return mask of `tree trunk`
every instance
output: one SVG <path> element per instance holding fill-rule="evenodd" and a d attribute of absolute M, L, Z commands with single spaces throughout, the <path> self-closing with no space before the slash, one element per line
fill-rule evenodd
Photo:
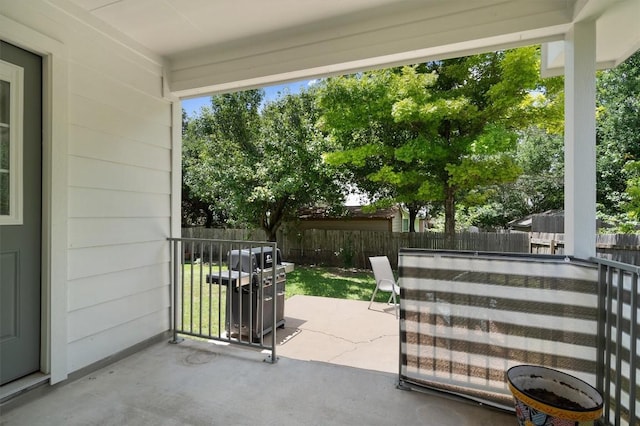
<path fill-rule="evenodd" d="M 288 197 L 284 197 L 283 199 L 278 200 L 269 212 L 268 216 L 265 214 L 262 219 L 262 227 L 267 234 L 268 241 L 273 242 L 277 242 L 277 232 L 284 218 L 285 213 L 285 209 L 288 201 Z"/>
<path fill-rule="evenodd" d="M 451 249 L 455 248 L 454 244 L 455 236 L 455 191 L 453 187 L 447 186 L 445 190 L 445 228 L 446 244 L 446 248 Z"/>
<path fill-rule="evenodd" d="M 269 242 L 276 242 L 277 238 L 277 231 L 279 227 L 281 221 L 279 220 L 272 221 L 273 217 L 269 217 L 269 220 L 262 220 L 262 228 L 265 232 Z"/>
<path fill-rule="evenodd" d="M 410 207 L 408 208 L 409 212 L 409 232 L 411 233 L 416 233 L 415 224 L 418 212 L 419 209 L 414 207 Z"/>
<path fill-rule="evenodd" d="M 277 240 L 277 230 L 274 230 L 270 229 L 266 231 L 267 233 L 267 237 L 269 242 L 276 242 Z"/>
<path fill-rule="evenodd" d="M 208 208 L 210 207 L 206 204 L 205 203 L 203 210 L 206 216 L 205 224 L 205 228 L 209 229 L 213 227 L 214 218 L 213 216 L 213 212 Z"/>

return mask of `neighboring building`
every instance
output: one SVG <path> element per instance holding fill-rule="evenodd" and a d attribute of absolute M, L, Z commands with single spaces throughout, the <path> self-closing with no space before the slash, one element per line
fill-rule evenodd
<path fill-rule="evenodd" d="M 299 220 L 289 225 L 301 230 L 312 229 L 337 230 L 357 230 L 372 231 L 395 232 L 409 232 L 409 212 L 399 206 L 383 209 L 379 209 L 374 212 L 364 212 L 362 206 L 346 206 L 344 214 L 340 215 L 334 215 L 324 208 L 303 209 L 300 213 Z M 416 231 L 420 232 L 424 231 L 424 218 L 418 217 L 416 220 Z"/>
<path fill-rule="evenodd" d="M 563 234 L 564 232 L 564 210 L 550 210 L 544 212 L 526 216 L 526 217 L 514 220 L 508 223 L 509 228 L 513 230 L 525 232 L 556 233 Z M 604 228 L 608 228 L 611 226 L 598 219 L 596 221 L 596 229 Z"/>
<path fill-rule="evenodd" d="M 524 217 L 513 220 L 507 223 L 507 228 L 514 231 L 527 232 L 531 232 L 532 226 L 532 214 Z"/>

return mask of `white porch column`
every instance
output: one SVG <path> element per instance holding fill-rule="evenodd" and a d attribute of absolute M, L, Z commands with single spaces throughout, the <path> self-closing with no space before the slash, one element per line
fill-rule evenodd
<path fill-rule="evenodd" d="M 595 86 L 596 70 L 595 21 L 575 23 L 565 41 L 565 220 L 565 253 L 584 259 L 595 256 L 596 228 L 596 199 L 595 134 Z"/>

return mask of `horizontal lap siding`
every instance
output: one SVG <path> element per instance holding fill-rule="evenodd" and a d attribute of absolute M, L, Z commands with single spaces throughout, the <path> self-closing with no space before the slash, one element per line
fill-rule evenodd
<path fill-rule="evenodd" d="M 85 278 L 91 276 L 97 276 L 102 274 L 137 268 L 136 267 L 160 264 L 164 262 L 169 262 L 169 246 L 166 241 L 158 240 L 158 241 L 117 245 L 69 250 L 69 279 Z"/>
<path fill-rule="evenodd" d="M 69 18 L 68 51 L 69 94 L 68 193 L 69 220 L 68 225 L 68 364 L 70 372 L 105 358 L 169 329 L 169 249 L 166 239 L 170 234 L 171 200 L 171 141 L 172 124 L 171 103 L 162 97 L 162 68 L 157 64 L 143 59 L 133 51 Z"/>
<path fill-rule="evenodd" d="M 170 210 L 169 206 L 170 194 L 142 193 L 71 187 L 69 191 L 69 218 L 168 218 Z"/>
<path fill-rule="evenodd" d="M 70 280 L 68 287 L 68 310 L 72 312 L 119 299 L 126 298 L 158 288 L 158 285 L 169 281 L 169 270 L 163 262 L 124 270 L 106 273 L 96 276 L 91 276 Z"/>
<path fill-rule="evenodd" d="M 157 170 L 168 172 L 171 168 L 171 151 L 166 147 L 132 141 L 125 137 L 117 136 L 97 130 L 78 126 L 71 126 L 69 130 L 69 153 L 75 157 L 84 158 L 90 158 L 118 164 L 142 167 L 146 169 Z"/>
<path fill-rule="evenodd" d="M 69 342 L 68 367 L 69 371 L 72 372 L 105 358 L 106 356 L 117 353 L 146 340 L 151 337 L 150 331 L 159 330 L 158 333 L 167 327 L 162 326 L 166 321 L 167 314 L 163 311 L 156 311 L 152 313 L 141 317 L 134 318 L 128 321 L 122 321 L 118 324 L 110 328 L 103 330 L 99 333 L 90 335 L 85 338 Z M 103 355 L 102 357 L 96 358 L 96 354 Z"/>
<path fill-rule="evenodd" d="M 168 235 L 170 231 L 169 217 L 128 217 L 100 218 L 91 217 L 87 218 L 70 218 L 69 247 L 73 249 L 77 249 L 104 246 L 150 242 L 158 241 L 158 235 Z M 114 233 L 112 229 L 117 229 L 121 232 Z"/>
<path fill-rule="evenodd" d="M 168 306 L 169 293 L 162 287 L 157 287 L 146 291 L 73 311 L 70 316 L 68 335 L 68 341 L 72 342 L 97 335 L 102 332 L 134 320 L 153 314 L 159 310 L 155 306 Z"/>
<path fill-rule="evenodd" d="M 458 257 L 408 250 L 400 255 L 402 377 L 407 380 L 483 399 L 501 405 L 509 404 L 510 396 L 506 386 L 505 374 L 507 369 L 517 364 L 535 364 L 563 370 L 591 383 L 595 383 L 597 290 L 595 268 L 569 262 L 535 262 L 516 257 L 488 257 L 480 256 Z"/>

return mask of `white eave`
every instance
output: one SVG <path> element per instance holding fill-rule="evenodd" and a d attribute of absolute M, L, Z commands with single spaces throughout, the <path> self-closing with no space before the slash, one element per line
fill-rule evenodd
<path fill-rule="evenodd" d="M 605 69 L 615 67 L 627 58 L 640 49 L 640 1 L 617 1 L 613 2 L 597 1 L 587 2 L 582 12 L 578 14 L 577 19 L 581 20 L 594 19 L 596 23 L 596 56 L 598 69 Z M 564 71 L 564 44 L 562 40 L 542 44 L 542 57 L 541 72 L 544 77 L 562 75 Z"/>
<path fill-rule="evenodd" d="M 215 0 L 48 0 L 58 6 L 91 18 L 112 31 L 114 38 L 130 39 L 143 55 L 162 58 L 170 92 L 179 97 L 189 97 L 409 63 L 432 59 L 440 59 L 530 44 L 544 44 L 543 75 L 561 74 L 564 66 L 563 39 L 574 23 L 594 19 L 597 24 L 597 59 L 600 67 L 616 65 L 640 48 L 640 0 L 321 0 Z"/>

